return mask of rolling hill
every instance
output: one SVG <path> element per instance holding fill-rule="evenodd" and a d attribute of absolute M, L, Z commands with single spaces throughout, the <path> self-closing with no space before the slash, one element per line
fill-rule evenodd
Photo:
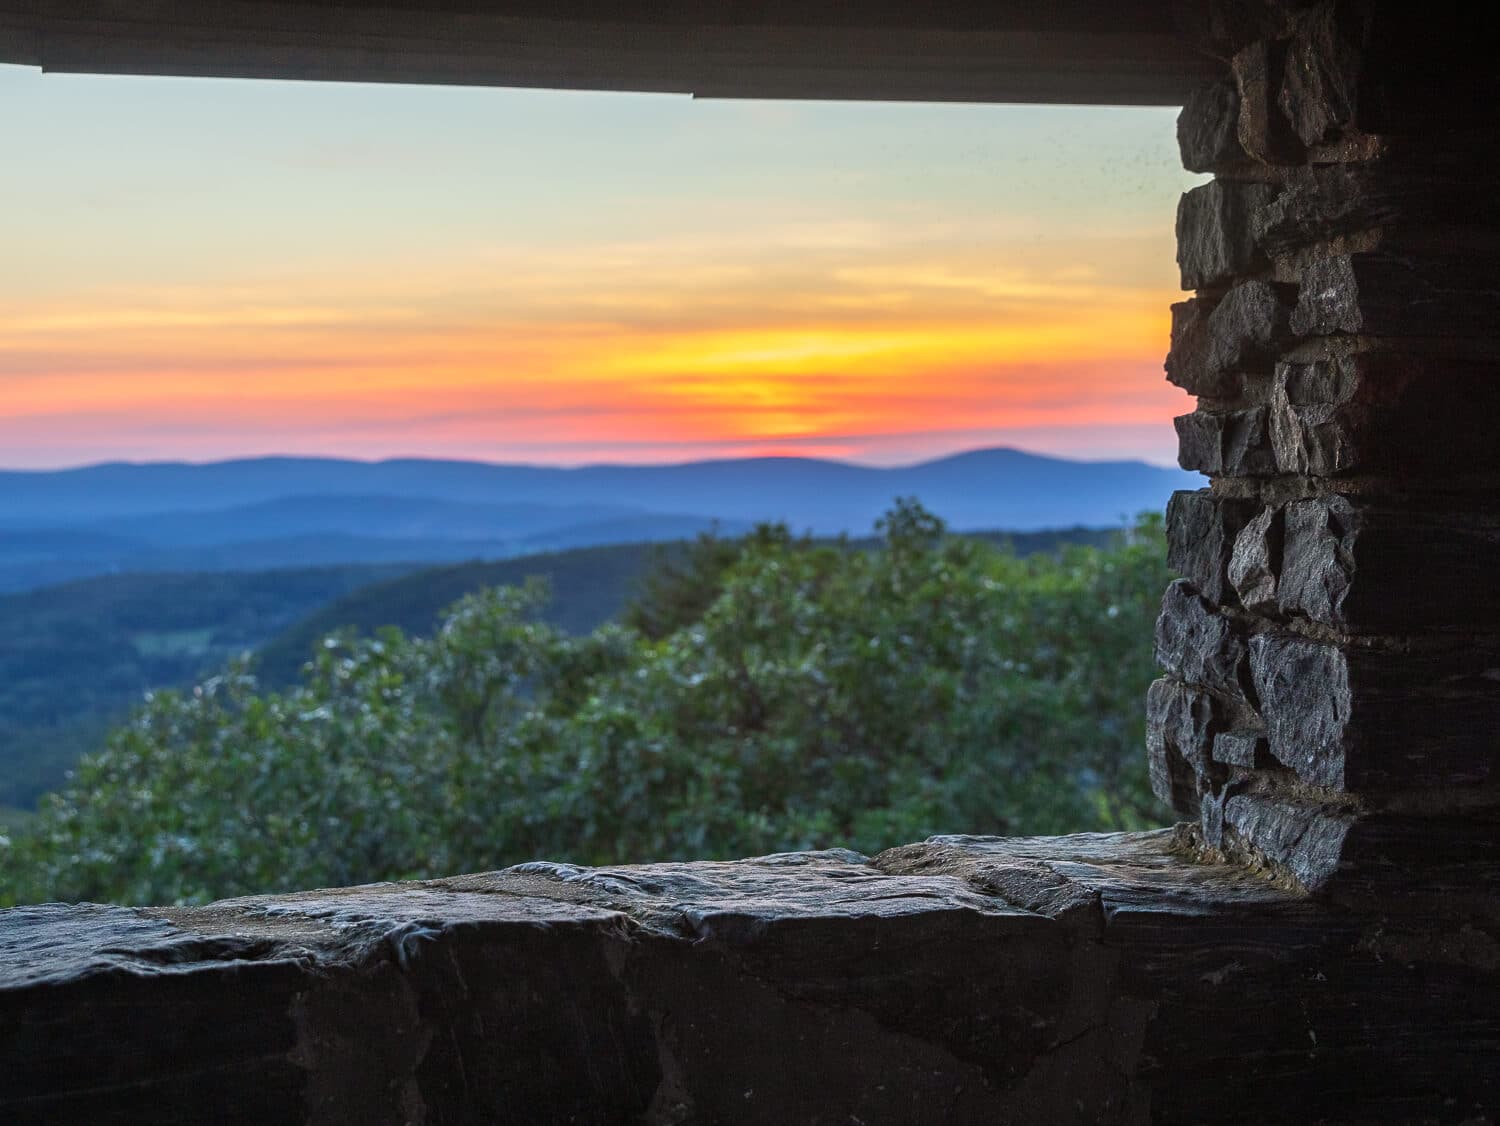
<path fill-rule="evenodd" d="M 1070 525 L 1117 526 L 1144 510 L 1161 510 L 1173 489 L 1197 485 L 1197 476 L 1136 462 L 1081 462 L 992 448 L 904 467 L 878 468 L 807 458 L 764 458 L 647 466 L 603 465 L 572 469 L 435 460 L 356 461 L 313 458 L 270 458 L 210 463 L 110 464 L 48 472 L 0 471 L 0 592 L 24 590 L 91 575 L 142 572 L 233 571 L 376 563 L 494 560 L 600 544 L 661 542 L 690 537 L 714 526 L 733 534 L 759 521 L 782 520 L 799 533 L 863 535 L 898 496 L 915 496 L 959 530 L 1005 527 L 1024 531 Z"/>
<path fill-rule="evenodd" d="M 896 496 L 915 496 L 957 529 L 1004 527 L 1025 530 L 1072 525 L 1116 525 L 1145 509 L 1161 510 L 1171 490 L 1200 485 L 1200 476 L 1132 461 L 1083 462 L 1001 448 L 975 451 L 904 467 L 878 468 L 833 461 L 790 457 L 708 461 L 671 465 L 606 465 L 566 468 L 415 459 L 366 462 L 332 459 L 266 458 L 194 465 L 181 463 L 111 464 L 49 472 L 0 471 L 0 528 L 47 526 L 105 527 L 115 534 L 136 537 L 163 513 L 208 512 L 295 497 L 417 498 L 459 505 L 518 506 L 608 506 L 740 521 L 784 520 L 799 531 L 828 534 L 865 532 Z"/>
<path fill-rule="evenodd" d="M 403 565 L 192 574 L 137 574 L 99 577 L 0 597 L 0 806 L 29 806 L 41 793 L 60 784 L 71 763 L 96 744 L 147 690 L 185 685 L 234 656 L 254 651 L 257 674 L 272 687 L 292 684 L 319 639 L 343 628 L 366 634 L 390 624 L 416 635 L 431 632 L 445 608 L 471 591 L 540 576 L 548 579 L 554 596 L 543 618 L 568 632 L 586 632 L 617 614 L 631 595 L 635 582 L 661 554 L 681 550 L 681 545 L 639 543 L 585 548 L 498 561 L 426 566 Z M 1034 533 L 981 533 L 985 538 L 1008 541 L 1020 554 L 1053 549 L 1061 542 L 1102 543 L 1111 531 L 1080 528 Z"/>
<path fill-rule="evenodd" d="M 655 562 L 683 549 L 681 542 L 661 544 L 629 544 L 535 555 L 516 559 L 423 569 L 359 589 L 317 609 L 260 648 L 256 656 L 256 671 L 269 685 L 291 685 L 320 639 L 342 629 L 369 636 L 384 626 L 394 626 L 411 635 L 427 635 L 437 624 L 444 610 L 465 595 L 487 587 L 519 584 L 534 576 L 547 579 L 552 596 L 542 618 L 570 633 L 585 633 L 617 615 L 631 596 L 636 582 Z M 1056 550 L 1065 544 L 1104 545 L 1115 534 L 1112 530 L 1081 527 L 1021 533 L 996 531 L 972 533 L 976 538 L 1007 545 L 1019 555 Z M 856 548 L 876 541 L 850 541 Z"/>
<path fill-rule="evenodd" d="M 412 565 L 361 567 L 222 574 L 141 574 L 98 577 L 0 597 L 0 805 L 29 803 L 38 793 L 56 786 L 73 759 L 96 742 L 103 729 L 149 689 L 186 683 L 237 654 L 257 647 L 317 607 L 358 588 L 405 573 Z"/>
<path fill-rule="evenodd" d="M 548 580 L 552 596 L 543 619 L 571 633 L 586 633 L 617 614 L 631 595 L 634 583 L 652 562 L 657 551 L 674 551 L 674 545 L 635 544 L 586 548 L 490 562 L 479 561 L 425 569 L 360 588 L 317 609 L 265 644 L 256 655 L 256 674 L 273 686 L 291 685 L 319 639 L 344 628 L 366 635 L 391 625 L 413 635 L 428 635 L 436 626 L 442 611 L 465 595 L 487 587 L 522 584 L 533 575 Z"/>

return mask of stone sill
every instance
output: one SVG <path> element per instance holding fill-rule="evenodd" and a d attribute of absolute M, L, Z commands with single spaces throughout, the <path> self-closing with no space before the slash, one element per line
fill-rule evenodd
<path fill-rule="evenodd" d="M 1494 973 L 1477 974 L 1474 950 L 1448 946 L 1397 959 L 1370 942 L 1371 922 L 1230 866 L 1198 864 L 1181 854 L 1174 831 L 1039 838 L 942 837 L 868 858 L 842 850 L 741 860 L 590 869 L 543 863 L 439 880 L 242 898 L 193 909 L 54 904 L 0 912 L 0 1119 L 6 1122 L 623 1123 L 938 1123 L 1459 1119 L 1494 1103 L 1494 1044 L 1500 1044 Z M 1459 1066 L 1483 1047 L 1489 1066 Z M 1380 1064 L 1399 1041 L 1401 1067 Z"/>

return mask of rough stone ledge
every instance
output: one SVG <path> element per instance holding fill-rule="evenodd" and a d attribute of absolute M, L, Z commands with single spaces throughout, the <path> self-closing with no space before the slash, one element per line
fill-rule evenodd
<path fill-rule="evenodd" d="M 447 879 L 246 898 L 199 907 L 142 909 L 55 904 L 0 911 L 0 1121 L 21 1122 L 939 1123 L 1460 1120 L 1497 1104 L 1495 1068 L 1453 1066 L 1500 1038 L 1493 935 L 1402 932 L 1316 901 L 1239 866 L 1193 862 L 1173 829 L 1149 833 L 1036 838 L 940 837 L 868 858 L 841 849 L 740 861 L 590 869 L 545 862 Z"/>

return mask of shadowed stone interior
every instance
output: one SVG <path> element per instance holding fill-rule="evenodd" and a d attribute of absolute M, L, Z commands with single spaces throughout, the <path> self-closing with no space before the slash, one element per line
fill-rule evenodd
<path fill-rule="evenodd" d="M 1432 950 L 1421 934 L 1379 931 L 1245 866 L 1192 863 L 1178 833 L 1035 838 L 941 837 L 867 858 L 842 850 L 743 861 L 592 869 L 540 863 L 451 879 L 247 898 L 202 907 L 148 909 L 50 905 L 6 912 L 0 1057 L 14 1063 L 1 1104 L 8 1122 L 102 1121 L 513 1122 L 924 1122 L 1267 1121 L 1296 1114 L 1356 1121 L 1402 1117 L 1425 1105 L 1423 1085 L 1442 1084 L 1456 1111 L 1490 1105 L 1500 1074 L 1482 1065 L 1484 1047 L 1500 1036 L 1496 991 L 1473 992 L 1471 974 L 1500 962 L 1500 948 L 1480 929 L 1462 930 Z M 1384 1045 L 1441 1016 L 1444 1032 L 1407 1045 L 1401 1073 L 1365 1072 Z"/>
<path fill-rule="evenodd" d="M 940 837 L 867 858 L 846 851 L 602 869 L 540 863 L 441 880 L 255 897 L 190 909 L 47 905 L 0 912 L 0 1118 L 7 1122 L 618 1123 L 1491 1122 L 1500 1109 L 1500 784 L 1493 765 L 1500 714 L 1500 516 L 1491 432 L 1500 393 L 1500 209 L 1493 161 L 1500 80 L 1486 40 L 1446 8 L 1344 0 L 1189 0 L 1177 5 L 998 5 L 977 23 L 940 4 L 921 16 L 895 6 L 651 5 L 626 18 L 580 0 L 547 14 L 525 4 L 167 2 L 140 7 L 0 0 L 0 59 L 78 69 L 578 85 L 754 94 L 1185 102 L 1177 129 L 1185 166 L 1215 178 L 1184 196 L 1177 218 L 1182 283 L 1195 293 L 1174 309 L 1167 377 L 1200 399 L 1178 423 L 1182 464 L 1212 475 L 1208 488 L 1175 496 L 1167 514 L 1173 584 L 1155 634 L 1164 675 L 1145 700 L 1152 785 L 1189 822 L 1162 832 L 1031 839 Z"/>

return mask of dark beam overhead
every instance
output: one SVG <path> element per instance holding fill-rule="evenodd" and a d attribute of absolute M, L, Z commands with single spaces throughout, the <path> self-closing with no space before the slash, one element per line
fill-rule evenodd
<path fill-rule="evenodd" d="M 663 0 L 627 5 L 584 0 L 384 0 L 378 3 L 319 0 L 0 0 L 0 62 L 39 66 L 49 71 L 481 85 L 670 92 L 720 97 L 1029 102 L 1174 105 L 1215 69 L 1177 29 L 1172 1 L 996 0 L 986 3 L 802 0 Z"/>

